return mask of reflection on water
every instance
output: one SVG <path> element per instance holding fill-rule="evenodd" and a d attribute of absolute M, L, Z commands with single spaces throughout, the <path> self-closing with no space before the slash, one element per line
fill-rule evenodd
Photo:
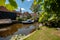
<path fill-rule="evenodd" d="M 11 35 L 21 34 L 25 34 L 26 35 L 34 31 L 37 26 L 38 28 L 38 23 L 28 24 L 20 24 L 19 23 L 11 25 L 6 28 L 0 29 L 0 40 L 8 40 L 13 36 Z"/>

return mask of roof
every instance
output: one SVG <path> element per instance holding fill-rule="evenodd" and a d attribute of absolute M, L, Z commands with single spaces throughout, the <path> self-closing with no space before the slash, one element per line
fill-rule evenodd
<path fill-rule="evenodd" d="M 0 6 L 0 11 L 7 11 L 8 12 L 9 11 L 6 7 L 2 6 Z"/>

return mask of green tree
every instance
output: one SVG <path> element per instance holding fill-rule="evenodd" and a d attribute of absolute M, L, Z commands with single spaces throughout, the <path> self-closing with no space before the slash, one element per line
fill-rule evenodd
<path fill-rule="evenodd" d="M 59 24 L 60 18 L 60 2 L 59 4 L 60 0 L 34 0 L 33 4 L 31 8 L 32 10 L 34 10 L 32 9 L 37 10 L 33 8 L 37 7 L 37 9 L 40 9 L 36 12 L 43 11 L 39 13 L 41 14 L 40 15 L 39 22 L 46 22 L 50 21 L 53 22 L 51 21 L 58 22 Z M 36 5 L 40 5 L 40 7 L 34 6 Z"/>

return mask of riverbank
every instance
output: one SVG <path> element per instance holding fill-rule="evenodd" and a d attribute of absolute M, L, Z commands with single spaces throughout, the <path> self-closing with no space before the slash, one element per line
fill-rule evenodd
<path fill-rule="evenodd" d="M 12 39 L 10 38 L 14 36 L 12 35 L 17 35 L 21 34 L 24 35 L 28 35 L 34 31 L 35 31 L 36 27 L 37 29 L 39 24 L 37 23 L 39 22 L 36 22 L 32 24 L 27 24 L 17 23 L 6 26 L 3 27 L 5 28 L 0 28 L 0 40 L 7 40 Z"/>
<path fill-rule="evenodd" d="M 55 28 L 49 28 L 45 26 L 44 26 L 40 28 L 42 29 L 40 30 L 36 30 L 36 32 L 32 35 L 28 37 L 25 39 L 23 40 L 60 40 L 60 30 L 56 30 Z"/>
<path fill-rule="evenodd" d="M 6 28 L 12 26 L 10 25 L 15 25 L 15 23 L 18 27 L 20 24 L 25 25 L 26 25 L 38 23 L 39 22 L 27 23 L 22 23 L 18 21 L 13 21 L 13 23 L 9 24 L 0 24 L 0 30 L 2 28 Z"/>

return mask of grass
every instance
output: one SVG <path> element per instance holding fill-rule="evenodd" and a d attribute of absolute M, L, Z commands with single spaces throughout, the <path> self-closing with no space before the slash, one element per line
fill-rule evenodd
<path fill-rule="evenodd" d="M 36 32 L 32 35 L 29 37 L 23 40 L 60 40 L 60 30 L 56 30 L 55 28 L 50 28 L 43 26 L 45 27 L 41 27 L 41 30 L 36 30 Z"/>

